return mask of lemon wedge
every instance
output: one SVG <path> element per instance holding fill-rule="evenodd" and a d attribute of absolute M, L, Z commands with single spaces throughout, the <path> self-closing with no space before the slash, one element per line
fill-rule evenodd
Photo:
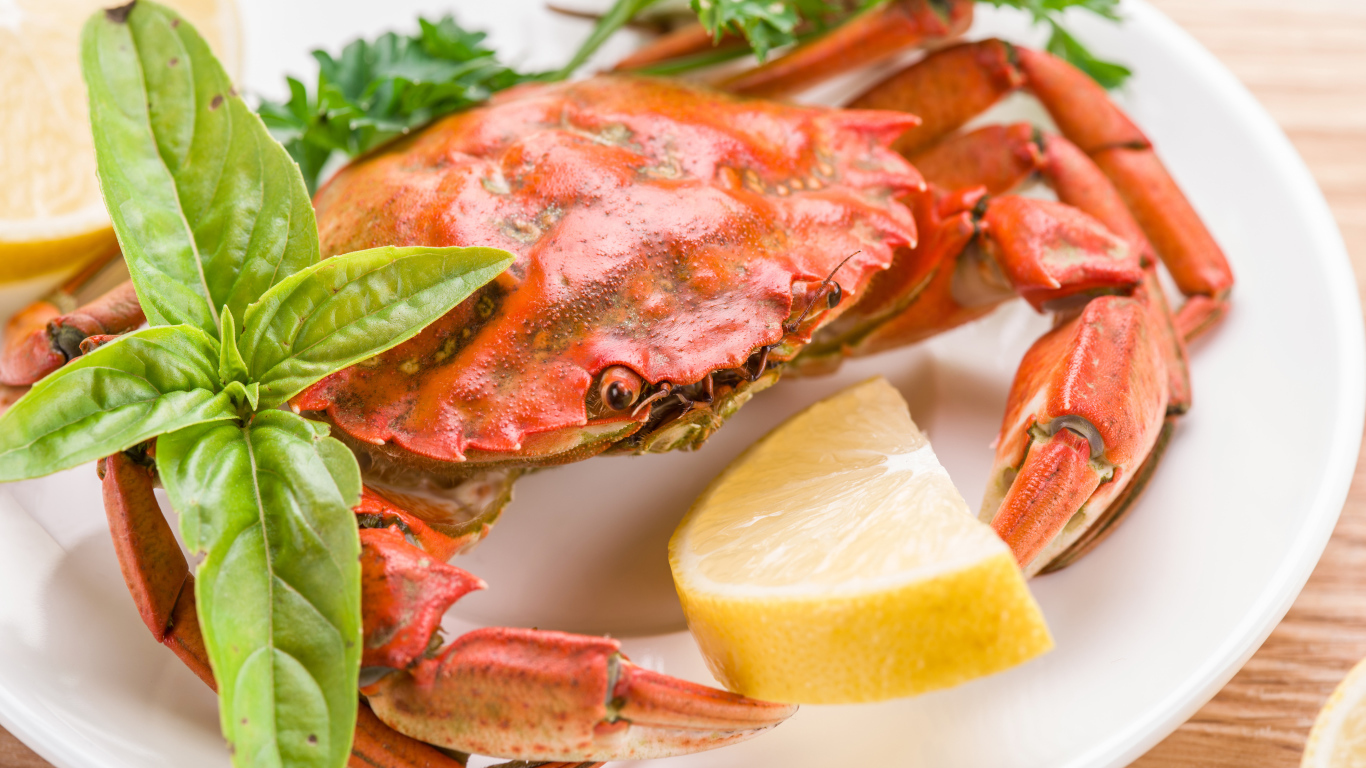
<path fill-rule="evenodd" d="M 1312 728 L 1300 768 L 1366 768 L 1366 659 L 1354 667 L 1336 688 L 1319 713 Z"/>
<path fill-rule="evenodd" d="M 0 284 L 32 279 L 72 269 L 115 248 L 114 236 L 99 193 L 85 87 L 80 74 L 79 39 L 86 17 L 102 8 L 121 4 L 121 0 L 0 0 Z M 236 13 L 232 0 L 166 0 L 203 34 L 230 74 L 237 72 L 240 46 Z"/>
<path fill-rule="evenodd" d="M 757 698 L 788 703 L 840 703 L 877 701 L 951 686 L 1019 664 L 1053 647 L 1051 637 L 1010 551 L 990 528 L 976 520 L 911 417 L 903 398 L 885 379 L 875 378 L 832 396 L 790 418 L 736 459 L 700 496 L 670 541 L 670 560 L 676 586 L 691 629 L 715 677 L 732 690 Z"/>

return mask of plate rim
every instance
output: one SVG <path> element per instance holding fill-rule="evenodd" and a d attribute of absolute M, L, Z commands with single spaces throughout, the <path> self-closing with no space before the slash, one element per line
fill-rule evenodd
<path fill-rule="evenodd" d="M 1119 768 L 1140 757 L 1180 727 L 1221 690 L 1265 642 L 1294 603 L 1323 554 L 1341 515 L 1358 462 L 1366 419 L 1366 331 L 1356 277 L 1341 232 L 1317 182 L 1281 127 L 1246 87 L 1219 59 L 1172 19 L 1144 0 L 1125 0 L 1122 12 L 1155 29 L 1179 56 L 1194 60 L 1209 78 L 1216 95 L 1240 119 L 1275 167 L 1292 183 L 1291 193 L 1312 237 L 1311 251 L 1321 254 L 1339 342 L 1335 351 L 1341 373 L 1338 381 L 1340 396 L 1328 451 L 1330 458 L 1314 498 L 1307 506 L 1310 512 L 1287 556 L 1270 579 L 1271 585 L 1187 685 L 1174 691 L 1150 710 L 1158 714 L 1140 721 L 1065 763 L 1063 768 Z"/>

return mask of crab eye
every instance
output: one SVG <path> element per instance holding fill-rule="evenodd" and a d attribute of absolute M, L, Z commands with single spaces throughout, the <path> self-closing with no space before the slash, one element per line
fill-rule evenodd
<path fill-rule="evenodd" d="M 639 398 L 644 382 L 640 376 L 626 366 L 611 366 L 603 372 L 600 378 L 599 393 L 602 403 L 614 411 L 623 411 L 631 407 Z"/>

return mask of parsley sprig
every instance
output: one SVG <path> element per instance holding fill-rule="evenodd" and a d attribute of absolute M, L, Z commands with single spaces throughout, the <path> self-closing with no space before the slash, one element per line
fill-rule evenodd
<path fill-rule="evenodd" d="M 737 32 L 746 39 L 758 59 L 763 62 L 771 50 L 797 42 L 798 28 L 806 23 L 820 30 L 836 22 L 852 10 L 876 4 L 864 0 L 851 7 L 849 3 L 827 0 L 787 0 L 780 2 L 769 0 L 691 0 L 691 6 L 705 28 L 719 41 L 727 30 Z"/>
<path fill-rule="evenodd" d="M 282 103 L 263 100 L 258 110 L 267 126 L 300 166 L 311 194 L 333 156 L 354 156 L 440 116 L 480 103 L 493 93 L 539 76 L 521 73 L 499 62 L 492 50 L 484 46 L 485 33 L 465 30 L 449 15 L 437 21 L 419 19 L 420 29 L 416 36 L 389 32 L 370 42 L 358 40 L 348 44 L 337 58 L 322 49 L 311 52 L 320 66 L 315 88 L 310 89 L 294 77 L 288 78 L 290 98 Z"/>
<path fill-rule="evenodd" d="M 495 92 L 527 81 L 564 79 L 573 75 L 612 34 L 661 0 L 616 0 L 565 66 L 553 72 L 523 73 L 499 62 L 493 50 L 484 45 L 485 34 L 464 29 L 449 15 L 435 22 L 420 18 L 417 35 L 388 32 L 372 41 L 353 41 L 336 57 L 321 49 L 312 52 L 320 67 L 314 88 L 288 77 L 290 96 L 285 102 L 262 101 L 257 111 L 300 168 L 310 193 L 333 164 L 359 154 L 438 117 L 483 102 Z M 718 41 L 729 33 L 741 36 L 761 61 L 776 49 L 805 40 L 862 11 L 889 0 L 689 0 L 700 21 Z M 1131 73 L 1125 66 L 1097 58 L 1061 24 L 1062 14 L 1075 7 L 1118 22 L 1117 0 L 977 0 L 998 7 L 1018 8 L 1052 30 L 1046 49 L 1082 69 L 1107 88 L 1118 88 Z M 650 71 L 675 73 L 732 59 L 747 52 L 743 48 L 659 64 Z"/>
<path fill-rule="evenodd" d="M 862 0 L 852 3 L 839 0 L 690 0 L 700 22 L 719 40 L 726 32 L 738 33 L 747 40 L 755 55 L 762 61 L 772 49 L 798 42 L 800 29 L 805 25 L 823 29 L 853 14 L 889 0 Z M 1112 21 L 1122 20 L 1117 12 L 1118 0 L 976 0 L 993 6 L 1019 9 L 1029 14 L 1035 23 L 1046 24 L 1052 31 L 1047 50 L 1080 68 L 1108 89 L 1118 87 L 1132 73 L 1122 65 L 1097 58 L 1062 25 L 1061 17 L 1069 9 L 1076 8 L 1091 12 Z M 645 0 L 649 5 L 657 0 Z"/>

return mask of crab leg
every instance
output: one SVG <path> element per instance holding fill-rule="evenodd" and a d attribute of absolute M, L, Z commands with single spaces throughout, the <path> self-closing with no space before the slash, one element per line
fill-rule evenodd
<path fill-rule="evenodd" d="M 1234 281 L 1226 257 L 1152 148 L 1150 142 L 1094 81 L 1071 65 L 1047 53 L 1018 48 L 1019 63 L 1028 80 L 1029 87 L 1064 133 L 1104 171 L 1114 184 L 1162 258 L 1178 287 L 1191 298 L 1177 315 L 1177 326 L 1188 340 L 1211 326 L 1227 310 L 1226 299 Z"/>
<path fill-rule="evenodd" d="M 1014 46 L 995 39 L 951 46 L 931 53 L 918 62 L 891 75 L 869 88 L 845 106 L 855 109 L 879 109 L 910 112 L 920 117 L 921 123 L 907 131 L 893 144 L 893 148 L 907 156 L 916 155 L 958 129 L 971 119 L 1023 85 L 1026 79 L 1014 61 Z"/>
<path fill-rule="evenodd" d="M 1044 144 L 1042 173 L 1061 201 L 1088 213 L 1126 241 L 1142 258 L 1145 271 L 1143 291 L 1153 316 L 1154 325 L 1161 337 L 1165 365 L 1168 375 L 1167 414 L 1178 415 L 1186 412 L 1192 402 L 1185 334 L 1171 312 L 1164 292 L 1158 280 L 1153 248 L 1116 188 L 1092 160 L 1068 140 L 1054 135 L 1047 135 L 1042 138 Z"/>
<path fill-rule="evenodd" d="M 121 333 L 135 328 L 145 320 L 131 282 L 125 282 L 88 304 L 63 315 L 56 305 L 47 301 L 36 302 L 15 315 L 6 326 L 3 353 L 0 357 L 0 384 L 19 386 L 31 384 L 82 353 L 80 346 L 85 339 L 92 336 Z"/>
<path fill-rule="evenodd" d="M 202 680 L 212 688 L 216 687 L 197 619 L 193 577 L 189 573 L 188 564 L 154 498 L 152 472 L 121 452 L 101 461 L 100 467 L 106 511 L 121 569 L 138 610 L 154 637 L 173 651 Z M 464 764 L 425 744 L 387 727 L 361 702 L 350 764 L 354 768 L 462 768 Z"/>
<path fill-rule="evenodd" d="M 388 724 L 428 742 L 460 750 L 525 759 L 564 760 L 646 759 L 711 749 L 746 739 L 785 720 L 797 707 L 760 701 L 676 679 L 636 666 L 620 653 L 620 644 L 613 639 L 515 628 L 484 628 L 460 636 L 437 657 L 420 661 L 411 671 L 395 672 L 364 690 L 374 710 Z"/>
<path fill-rule="evenodd" d="M 911 159 L 931 183 L 951 187 L 977 183 L 985 185 L 991 194 L 1000 194 L 1015 189 L 1037 174 L 1054 190 L 1060 201 L 1085 213 L 1125 241 L 1140 258 L 1145 270 L 1144 283 L 1163 333 L 1166 364 L 1170 377 L 1168 411 L 1183 414 L 1190 405 L 1190 387 L 1184 338 L 1174 326 L 1166 300 L 1157 280 L 1154 250 L 1112 183 L 1080 149 L 1061 136 L 1044 133 L 1026 122 L 1009 125 L 991 125 L 947 139 Z"/>
<path fill-rule="evenodd" d="M 1099 293 L 1128 293 L 1145 278 L 1137 252 L 1086 213 L 1059 203 L 1007 195 L 990 198 L 982 185 L 948 193 L 938 190 L 912 201 L 923 241 L 914 249 L 900 249 L 889 271 L 877 277 L 861 301 L 830 326 L 827 338 L 813 349 L 814 355 L 829 354 L 867 354 L 911 343 L 985 315 L 1001 303 L 1019 294 L 1040 310 L 1076 305 Z"/>
<path fill-rule="evenodd" d="M 358 706 L 356 727 L 352 745 L 352 753 L 348 763 L 349 768 L 465 768 L 465 761 L 448 755 L 427 744 L 395 731 L 378 718 L 368 704 L 362 700 Z"/>
<path fill-rule="evenodd" d="M 685 56 L 695 55 L 717 48 L 734 48 L 743 44 L 743 40 L 732 33 L 724 32 L 719 40 L 700 23 L 690 23 L 664 34 L 633 52 L 615 65 L 614 70 L 627 71 L 643 69 Z"/>
<path fill-rule="evenodd" d="M 772 98 L 789 96 L 830 78 L 882 60 L 915 44 L 958 36 L 971 25 L 973 2 L 969 0 L 950 0 L 943 2 L 928 0 L 890 0 L 868 11 L 860 13 L 825 35 L 761 65 L 728 78 L 717 84 L 721 89 L 744 95 Z"/>
<path fill-rule="evenodd" d="M 1010 92 L 1026 86 L 1043 104 L 1066 137 L 1077 145 L 1108 177 L 1188 300 L 1175 317 L 1175 325 L 1187 340 L 1213 325 L 1226 309 L 1233 278 L 1224 255 L 1184 195 L 1154 153 L 1150 142 L 1094 81 L 1073 66 L 1049 54 L 1017 47 L 995 39 L 949 47 L 878 83 L 851 102 L 850 107 L 906 110 L 922 117 L 922 124 L 903 135 L 896 148 L 909 156 L 921 153 Z"/>
<path fill-rule="evenodd" d="M 414 539 L 426 554 L 442 562 L 446 562 L 487 535 L 490 523 L 480 520 L 478 526 L 468 526 L 469 530 L 457 536 L 449 535 L 435 529 L 421 517 L 400 506 L 381 493 L 365 485 L 362 492 L 361 502 L 354 508 L 363 528 L 384 528 L 395 527 Z"/>
<path fill-rule="evenodd" d="M 993 524 L 1031 573 L 1069 563 L 1110 532 L 1151 475 L 1175 416 L 1190 404 L 1184 344 L 1176 330 L 1157 282 L 1152 247 L 1106 175 L 1074 144 L 1025 124 L 988 126 L 941 142 L 912 158 L 933 187 L 958 186 L 970 190 L 939 194 L 934 207 L 913 199 L 925 244 L 943 244 L 945 232 L 956 233 L 958 252 L 925 260 L 957 259 L 953 269 L 939 268 L 905 312 L 873 330 L 853 351 L 862 352 L 907 340 L 897 334 L 924 335 L 937 326 L 957 324 L 973 308 L 961 280 L 966 269 L 989 265 L 1006 287 L 1027 297 L 1038 309 L 1061 308 L 1065 321 L 1030 350 L 1013 386 L 983 516 Z M 1032 215 L 1056 205 L 1004 195 L 1037 175 L 1050 185 L 1070 212 L 1117 236 L 1127 247 L 1129 262 L 1104 261 L 1103 252 L 1095 252 L 1096 267 L 1130 265 L 1129 282 L 1098 280 L 1087 289 L 1087 270 L 1069 276 L 1067 268 L 1048 266 L 1051 252 L 1065 265 L 1075 258 L 1076 231 L 1061 241 L 1038 236 L 1047 230 L 1029 223 Z M 963 211 L 981 215 L 975 242 L 964 241 Z M 1053 294 L 1033 269 L 1040 264 L 1069 288 Z M 945 220 L 943 213 L 958 209 L 959 222 Z M 1132 296 L 1096 296 L 1109 291 Z"/>
<path fill-rule="evenodd" d="M 195 609 L 194 586 L 187 561 L 153 494 L 153 473 L 124 452 L 104 458 L 99 464 L 105 510 L 121 571 L 143 621 L 155 638 L 167 646 L 210 687 L 215 686 Z"/>
<path fill-rule="evenodd" d="M 1129 332 L 1155 336 L 1162 359 L 1156 370 L 1166 371 L 1166 419 L 1157 435 L 1141 430 L 1136 445 L 1111 452 L 1108 441 L 1098 454 L 1091 438 L 1099 435 L 1080 412 L 1034 413 L 1037 424 L 1073 423 L 1072 428 L 1053 428 L 1050 434 L 1036 434 L 1021 465 L 1018 445 L 998 455 L 992 476 L 1002 482 L 1013 476 L 1009 504 L 1001 504 L 1001 487 L 984 504 L 984 516 L 1000 504 L 993 523 L 1024 563 L 1034 560 L 1046 544 L 1058 540 L 1038 563 L 1045 568 L 1061 568 L 1098 542 L 1125 513 L 1154 470 L 1176 415 L 1189 408 L 1190 392 L 1184 341 L 1175 329 L 1157 278 L 1152 247 L 1112 184 L 1086 155 L 1064 138 L 1042 133 L 1028 124 L 991 126 L 941 142 L 914 160 L 932 183 L 984 181 L 995 192 L 1010 190 L 1037 172 L 1054 189 L 1060 200 L 1096 218 L 1143 256 L 1144 280 L 1133 297 L 1148 313 L 1141 321 L 1123 319 L 1117 307 L 1099 303 L 1086 320 L 1076 319 L 1054 334 L 1071 335 L 1070 345 L 1080 344 L 1080 323 L 1135 324 Z M 1110 408 L 1131 421 L 1149 424 L 1162 412 L 1155 400 L 1138 398 Z M 1047 352 L 1048 342 L 1040 341 L 1025 364 L 1039 365 L 1038 359 L 1078 354 L 1076 347 L 1061 345 Z M 1012 409 L 1036 396 L 1039 382 L 1017 383 L 1011 394 Z M 1121 475 L 1116 475 L 1107 455 L 1125 455 Z M 1060 541 L 1057 536 L 1080 509 L 1086 512 Z M 1084 385 L 1096 389 L 1097 381 L 1080 377 L 1060 386 Z M 1116 387 L 1113 378 L 1098 385 L 1100 389 Z M 1012 442 L 1003 433 L 1002 444 Z"/>

